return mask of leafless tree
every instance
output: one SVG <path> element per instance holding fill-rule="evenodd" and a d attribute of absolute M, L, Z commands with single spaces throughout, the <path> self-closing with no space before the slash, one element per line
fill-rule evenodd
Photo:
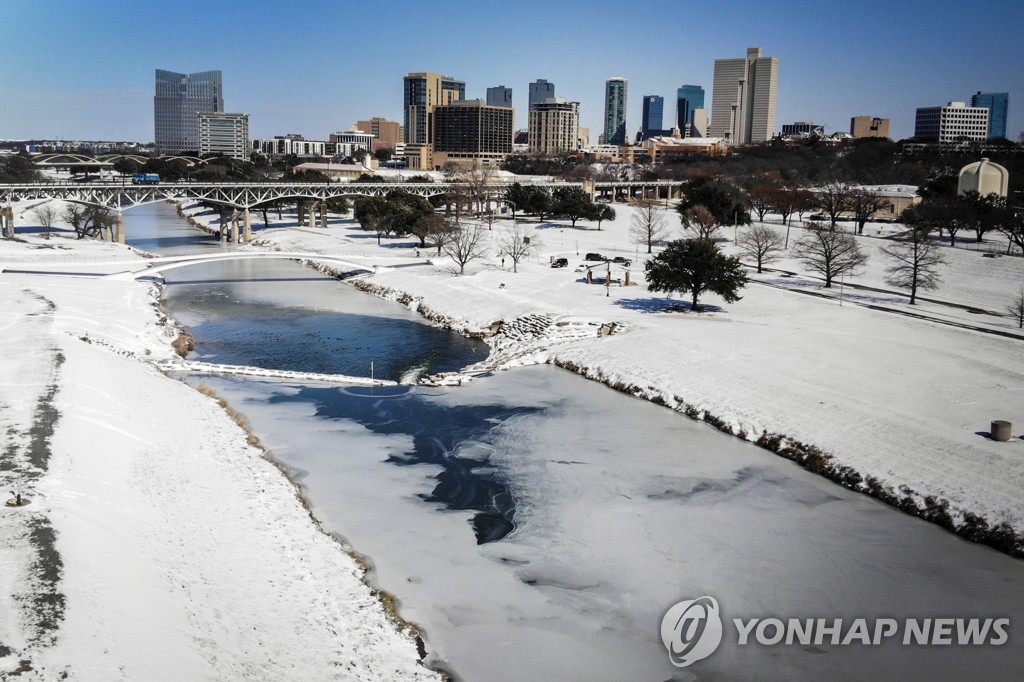
<path fill-rule="evenodd" d="M 918 289 L 933 290 L 937 287 L 941 279 L 937 272 L 938 266 L 947 262 L 938 243 L 930 237 L 928 228 L 911 228 L 903 238 L 881 248 L 882 253 L 894 261 L 893 265 L 886 268 L 886 282 L 893 286 L 910 289 L 910 304 L 915 304 Z"/>
<path fill-rule="evenodd" d="M 652 253 L 653 243 L 664 239 L 668 234 L 664 211 L 657 200 L 647 200 L 636 201 L 629 231 L 631 239 L 638 244 L 646 244 L 648 253 Z"/>
<path fill-rule="evenodd" d="M 460 266 L 460 274 L 464 274 L 465 267 L 468 263 L 486 256 L 487 244 L 486 232 L 477 224 L 459 227 L 442 246 L 442 250 Z"/>
<path fill-rule="evenodd" d="M 490 194 L 495 191 L 494 186 L 497 175 L 496 168 L 482 165 L 476 160 L 470 169 L 461 175 L 466 184 L 469 197 L 476 205 L 476 212 L 481 215 L 484 211 L 484 203 L 489 202 Z"/>
<path fill-rule="evenodd" d="M 1018 293 L 1007 308 L 1008 311 L 1018 323 L 1019 328 L 1024 329 L 1024 287 L 1021 287 Z"/>
<path fill-rule="evenodd" d="M 862 234 L 866 222 L 877 212 L 890 204 L 890 200 L 886 198 L 872 193 L 862 188 L 858 188 L 851 191 L 849 195 L 848 204 L 848 210 L 852 213 L 857 226 L 857 234 Z"/>
<path fill-rule="evenodd" d="M 765 216 L 774 206 L 775 194 L 777 190 L 777 185 L 766 181 L 756 183 L 751 187 L 748 196 L 749 203 L 753 211 L 757 214 L 759 222 L 763 222 Z"/>
<path fill-rule="evenodd" d="M 74 229 L 78 240 L 87 236 L 102 237 L 104 230 L 110 230 L 114 222 L 114 217 L 107 209 L 70 203 L 66 206 L 62 216 L 65 222 L 71 225 Z"/>
<path fill-rule="evenodd" d="M 830 229 L 835 230 L 839 215 L 851 209 L 851 188 L 843 183 L 831 182 L 814 192 L 815 206 L 830 218 Z"/>
<path fill-rule="evenodd" d="M 682 222 L 684 226 L 688 231 L 693 232 L 696 237 L 700 239 L 714 239 L 719 228 L 719 225 L 714 215 L 709 209 L 702 205 L 696 205 L 687 210 L 681 217 Z"/>
<path fill-rule="evenodd" d="M 860 251 L 855 237 L 851 234 L 837 231 L 825 226 L 812 226 L 807 229 L 807 234 L 797 242 L 795 249 L 798 256 L 810 270 L 817 272 L 825 277 L 825 287 L 830 288 L 834 278 L 853 273 L 867 261 L 867 256 Z"/>
<path fill-rule="evenodd" d="M 497 237 L 498 255 L 507 256 L 513 261 L 513 273 L 517 272 L 517 266 L 519 261 L 535 252 L 540 243 L 532 229 L 519 223 L 514 224 L 501 230 Z"/>
<path fill-rule="evenodd" d="M 757 273 L 762 273 L 763 265 L 779 259 L 783 241 L 783 237 L 771 227 L 762 224 L 746 229 L 736 242 L 744 254 L 757 262 Z"/>
<path fill-rule="evenodd" d="M 36 219 L 44 229 L 44 238 L 49 240 L 50 236 L 51 228 L 60 216 L 60 212 L 56 206 L 51 202 L 47 202 L 35 208 L 33 212 Z"/>

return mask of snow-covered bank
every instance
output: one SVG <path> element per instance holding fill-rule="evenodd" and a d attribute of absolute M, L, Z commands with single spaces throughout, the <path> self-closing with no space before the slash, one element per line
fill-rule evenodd
<path fill-rule="evenodd" d="M 992 419 L 1013 420 L 1018 434 L 1024 421 L 1024 343 L 944 324 L 947 319 L 1012 332 L 1009 319 L 927 302 L 909 308 L 903 295 L 884 292 L 846 292 L 843 301 L 811 276 L 756 275 L 741 301 L 711 314 L 675 313 L 680 301 L 648 292 L 642 282 L 642 263 L 633 263 L 634 287 L 589 287 L 573 268 L 586 250 L 643 259 L 628 237 L 631 208 L 615 205 L 620 217 L 600 230 L 581 222 L 576 230 L 558 223 L 533 224 L 543 245 L 539 256 L 510 273 L 496 254 L 471 264 L 467 276 L 456 276 L 444 256 L 420 267 L 386 269 L 363 279 L 363 287 L 428 311 L 431 318 L 468 332 L 488 332 L 494 322 L 545 316 L 551 323 L 533 338 L 505 345 L 503 366 L 552 361 L 715 423 L 736 434 L 771 445 L 775 433 L 785 437 L 774 450 L 796 440 L 808 446 L 796 458 L 811 469 L 836 472 L 833 477 L 936 521 L 951 524 L 975 540 L 984 537 L 980 516 L 989 527 L 1023 529 L 1024 440 L 996 443 L 984 437 Z M 950 248 L 944 286 L 927 298 L 964 305 L 973 302 L 995 310 L 1024 279 L 1024 258 L 989 259 L 968 250 Z M 257 242 L 277 249 L 378 255 L 384 265 L 388 256 L 410 256 L 418 245 L 411 239 L 391 239 L 378 249 L 350 219 L 334 220 L 328 230 L 289 227 L 257 230 Z M 874 256 L 865 273 L 853 282 L 885 288 L 878 236 L 859 239 Z M 595 334 L 566 339 L 565 326 L 594 323 Z M 569 269 L 549 269 L 548 256 L 569 257 Z M 601 338 L 595 330 L 605 323 L 619 323 L 618 333 Z M 860 303 L 929 317 L 922 320 L 867 308 Z M 777 266 L 801 273 L 803 267 L 788 254 Z M 832 296 L 825 299 L 798 294 L 807 290 Z"/>
<path fill-rule="evenodd" d="M 399 631 L 363 579 L 360 566 L 335 540 L 318 529 L 290 484 L 213 399 L 163 375 L 150 361 L 172 359 L 174 331 L 163 322 L 152 284 L 54 276 L 1 274 L 0 349 L 0 483 L 33 500 L 27 507 L 0 509 L 0 677 L 18 671 L 23 679 L 137 680 L 186 679 L 440 679 L 419 663 L 416 643 L 409 633 Z M 0 256 L 62 253 L 99 258 L 125 253 L 125 248 L 57 234 L 49 240 L 18 230 L 23 242 L 0 242 Z"/>

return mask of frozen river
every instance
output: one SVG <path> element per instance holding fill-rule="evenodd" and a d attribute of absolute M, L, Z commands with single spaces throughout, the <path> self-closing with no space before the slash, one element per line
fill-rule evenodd
<path fill-rule="evenodd" d="M 631 398 L 553 367 L 532 367 L 499 374 L 459 388 L 355 389 L 203 377 L 247 418 L 271 455 L 293 468 L 323 526 L 369 558 L 372 582 L 398 597 L 404 617 L 424 627 L 430 660 L 465 680 L 866 679 L 1022 679 L 1024 653 L 1014 628 L 1024 615 L 1024 564 L 837 486 L 765 451 L 655 405 Z M 372 360 L 394 379 L 479 359 L 480 345 L 426 326 L 403 307 L 375 299 L 296 264 L 265 261 L 175 270 L 166 295 L 173 315 L 191 327 L 204 360 L 353 373 Z M 842 619 L 1010 618 L 1009 641 L 1001 646 L 904 646 L 896 636 L 879 645 L 738 644 L 733 618 Z M 717 598 L 726 625 L 718 651 L 688 668 L 673 667 L 658 632 L 662 617 L 673 603 L 706 595 Z M 145 239 L 153 227 L 178 246 L 190 233 L 165 206 L 129 211 L 129 238 Z M 169 250 L 153 241 L 143 248 Z"/>

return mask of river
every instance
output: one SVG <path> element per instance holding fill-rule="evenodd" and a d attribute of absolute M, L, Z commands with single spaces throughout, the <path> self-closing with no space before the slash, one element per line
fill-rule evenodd
<path fill-rule="evenodd" d="M 505 372 L 456 388 L 359 389 L 210 377 L 200 377 L 246 416 L 266 449 L 292 470 L 323 526 L 370 560 L 369 581 L 397 596 L 404 617 L 424 627 L 430 662 L 466 680 L 865 679 L 1022 679 L 1024 652 L 1013 629 L 1024 615 L 1024 564 L 806 472 L 788 461 L 670 411 L 546 365 Z M 366 375 L 372 361 L 378 376 L 409 380 L 420 373 L 452 369 L 484 357 L 482 344 L 431 327 L 401 305 L 377 299 L 297 264 L 258 260 L 168 271 L 167 306 L 197 336 L 197 356 L 208 361 Z M 732 619 L 897 619 L 1010 617 L 1009 642 L 1000 646 L 903 646 L 898 636 L 873 645 L 738 644 Z M 659 632 L 662 616 L 673 603 L 706 595 L 718 599 L 726 632 L 717 652 L 685 669 L 672 666 Z M 184 225 L 166 205 L 128 211 L 128 241 L 148 250 L 224 248 Z"/>

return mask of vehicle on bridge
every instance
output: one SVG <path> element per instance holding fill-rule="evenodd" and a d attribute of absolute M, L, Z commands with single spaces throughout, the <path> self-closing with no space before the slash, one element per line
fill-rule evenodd
<path fill-rule="evenodd" d="M 156 184 L 160 182 L 160 178 L 158 174 L 146 173 L 141 173 L 134 175 L 131 182 L 135 185 Z"/>

